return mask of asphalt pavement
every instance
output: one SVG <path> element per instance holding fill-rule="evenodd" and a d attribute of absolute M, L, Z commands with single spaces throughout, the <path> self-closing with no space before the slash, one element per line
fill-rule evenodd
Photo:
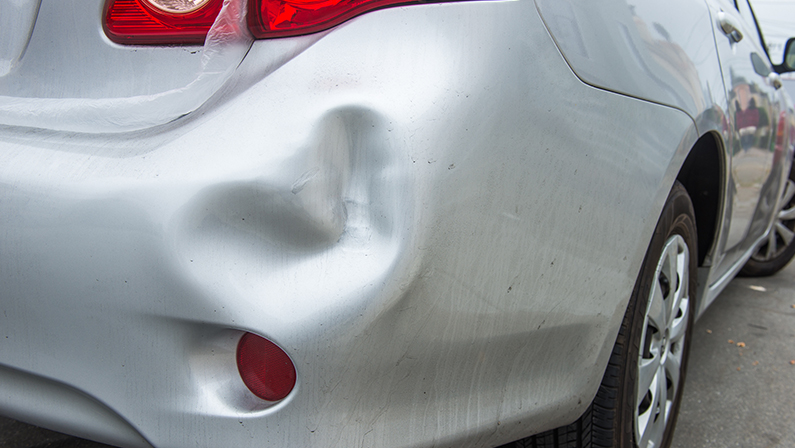
<path fill-rule="evenodd" d="M 672 448 L 795 448 L 795 263 L 775 276 L 767 278 L 738 278 L 731 283 L 696 324 L 693 335 L 689 367 L 683 400 Z M 0 448 L 111 448 L 106 445 L 74 438 L 0 417 Z"/>

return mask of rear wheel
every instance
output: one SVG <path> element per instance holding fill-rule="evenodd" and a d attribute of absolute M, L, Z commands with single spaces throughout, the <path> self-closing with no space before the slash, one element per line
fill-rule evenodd
<path fill-rule="evenodd" d="M 642 266 L 631 297 L 606 371 L 595 399 L 579 420 L 570 425 L 527 438 L 507 446 L 522 447 L 559 447 L 583 448 L 590 447 L 657 448 L 670 446 L 683 387 L 692 328 L 695 289 L 697 250 L 695 219 L 691 201 L 684 187 L 677 182 L 669 195 Z"/>
<path fill-rule="evenodd" d="M 767 238 L 741 270 L 740 275 L 756 277 L 772 275 L 785 267 L 795 255 L 795 169 L 790 174 L 781 199 L 774 223 Z"/>

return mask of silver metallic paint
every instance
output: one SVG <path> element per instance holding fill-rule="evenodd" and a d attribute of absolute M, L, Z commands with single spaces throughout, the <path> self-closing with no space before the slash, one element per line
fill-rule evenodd
<path fill-rule="evenodd" d="M 793 142 L 785 143 L 788 156 L 774 157 L 773 147 L 780 105 L 789 101 L 772 86 L 767 78 L 756 73 L 748 56 L 752 51 L 764 57 L 764 50 L 751 41 L 758 40 L 755 28 L 743 29 L 744 40 L 736 42 L 723 33 L 720 16 L 744 28 L 740 14 L 729 0 L 683 1 L 663 4 L 644 2 L 633 4 L 623 1 L 615 1 L 608 4 L 570 0 L 536 0 L 541 14 L 570 66 L 583 81 L 595 86 L 676 107 L 686 112 L 695 120 L 699 135 L 714 133 L 724 142 L 724 207 L 721 211 L 719 238 L 708 253 L 701 276 L 700 289 L 709 290 L 699 302 L 699 315 L 739 270 L 770 230 L 773 214 L 772 206 L 780 196 L 783 180 L 789 171 Z M 760 148 L 746 147 L 739 152 L 740 138 L 728 123 L 735 123 L 735 98 L 733 80 L 741 73 L 768 108 L 769 127 L 755 132 L 764 138 Z"/>
<path fill-rule="evenodd" d="M 0 43 L 0 80 L 14 70 L 27 49 L 28 43 L 35 24 L 41 0 L 1 0 L 0 5 Z"/>
<path fill-rule="evenodd" d="M 194 112 L 174 122 L 132 132 L 90 134 L 12 126 L 0 126 L 0 410 L 33 422 L 128 446 L 470 446 L 497 445 L 574 420 L 593 398 L 663 202 L 690 148 L 704 132 L 721 131 L 714 111 L 725 101 L 717 59 L 692 60 L 712 36 L 702 15 L 687 29 L 665 24 L 673 36 L 699 35 L 694 51 L 655 53 L 657 64 L 692 68 L 685 76 L 668 75 L 662 84 L 629 70 L 621 78 L 636 86 L 655 84 L 660 97 L 639 99 L 586 85 L 572 72 L 530 1 L 488 1 L 396 8 L 369 13 L 320 36 L 256 42 L 222 89 Z M 299 383 L 287 399 L 272 406 L 247 392 L 234 367 L 234 346 L 241 331 L 252 331 L 272 339 L 294 359 Z M 92 422 L 81 414 L 50 411 L 39 391 L 45 382 L 62 407 L 79 406 L 105 416 Z M 182 64 L 183 48 L 142 49 L 156 61 L 137 70 Z M 135 93 L 137 71 L 104 96 Z M 140 54 L 113 46 L 115 56 L 132 65 Z M 44 2 L 42 14 L 57 3 Z"/>
<path fill-rule="evenodd" d="M 754 44 L 755 29 L 744 29 L 745 38 L 738 42 L 716 30 L 717 47 L 724 67 L 724 80 L 728 94 L 728 102 L 725 106 L 731 123 L 736 123 L 736 131 L 727 142 L 727 149 L 731 155 L 731 165 L 729 197 L 731 215 L 728 221 L 729 227 L 724 244 L 724 250 L 736 255 L 723 258 L 724 266 L 736 263 L 738 252 L 746 252 L 750 244 L 754 243 L 769 226 L 767 220 L 761 225 L 753 226 L 752 220 L 764 185 L 773 169 L 773 148 L 779 112 L 776 95 L 776 89 L 768 85 L 767 76 L 770 70 L 763 74 L 753 65 L 751 59 L 755 58 L 763 64 L 764 51 L 760 44 Z M 741 108 L 751 111 L 750 103 L 757 102 L 760 115 L 767 115 L 767 125 L 760 120 L 758 125 L 741 127 Z M 741 24 L 738 11 L 731 12 L 732 3 L 724 0 L 721 6 L 727 16 L 736 16 L 735 23 Z M 773 182 L 777 192 L 781 182 Z M 743 242 L 735 251 L 731 250 Z"/>

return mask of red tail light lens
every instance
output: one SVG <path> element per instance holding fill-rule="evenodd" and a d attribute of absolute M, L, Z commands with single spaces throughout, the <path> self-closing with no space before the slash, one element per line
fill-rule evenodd
<path fill-rule="evenodd" d="M 247 17 L 249 28 L 256 38 L 263 38 L 282 37 L 313 33 L 327 29 L 366 12 L 385 7 L 420 2 L 409 0 L 249 0 L 249 7 Z"/>
<path fill-rule="evenodd" d="M 107 3 L 104 25 L 106 33 L 111 40 L 117 43 L 128 44 L 202 44 L 222 7 L 223 0 L 111 0 Z"/>
<path fill-rule="evenodd" d="M 108 0 L 106 8 L 104 26 L 107 35 L 114 42 L 124 44 L 202 44 L 222 7 L 223 0 Z M 269 38 L 293 36 L 313 33 L 330 28 L 354 17 L 370 11 L 391 6 L 422 3 L 447 0 L 240 0 L 248 2 L 247 17 L 248 26 L 255 38 Z"/>
<path fill-rule="evenodd" d="M 240 339 L 237 349 L 237 366 L 245 385 L 257 396 L 268 401 L 277 401 L 286 397 L 293 390 L 296 380 L 296 372 L 293 364 L 288 355 L 271 341 L 251 333 L 246 333 Z"/>

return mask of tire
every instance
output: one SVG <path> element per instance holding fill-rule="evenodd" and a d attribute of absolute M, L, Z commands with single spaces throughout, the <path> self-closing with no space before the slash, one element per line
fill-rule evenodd
<path fill-rule="evenodd" d="M 795 255 L 795 170 L 791 171 L 776 213 L 776 218 L 769 234 L 765 241 L 757 250 L 746 263 L 740 272 L 740 276 L 754 277 L 770 276 L 784 268 Z"/>
<path fill-rule="evenodd" d="M 583 415 L 574 423 L 506 445 L 515 448 L 593 448 L 668 447 L 671 442 L 684 383 L 691 333 L 696 285 L 697 237 L 693 207 L 690 198 L 682 185 L 677 182 L 669 195 L 657 225 L 634 288 L 602 382 L 594 400 Z"/>

